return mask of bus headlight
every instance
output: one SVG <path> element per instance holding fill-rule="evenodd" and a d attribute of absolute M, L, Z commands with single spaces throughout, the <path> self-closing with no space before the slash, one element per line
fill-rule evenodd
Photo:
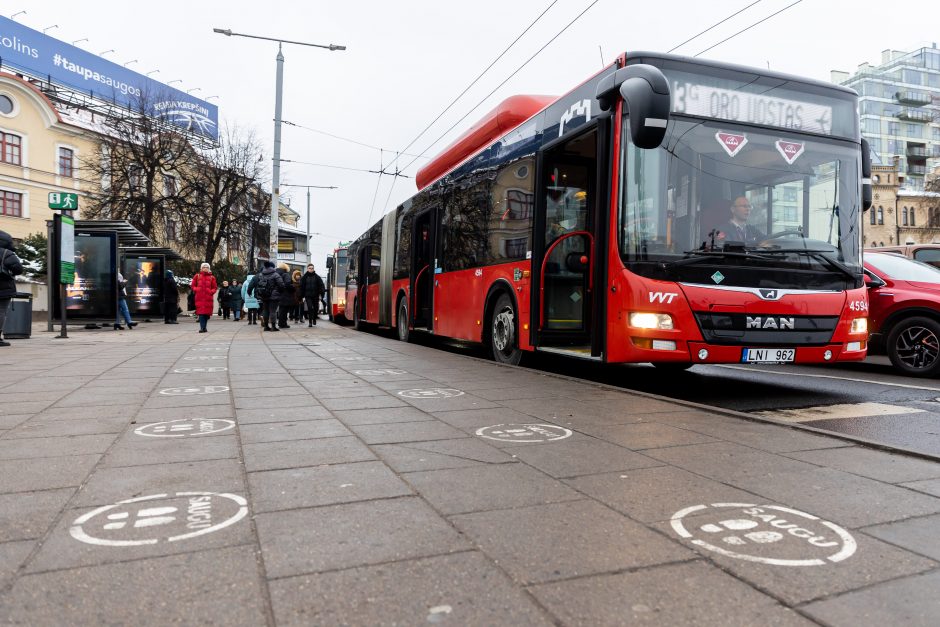
<path fill-rule="evenodd" d="M 853 334 L 864 334 L 868 332 L 868 322 L 867 318 L 857 318 L 852 320 L 851 324 L 850 333 Z"/>
<path fill-rule="evenodd" d="M 669 330 L 673 329 L 673 321 L 671 315 L 667 314 L 663 314 L 639 312 L 631 312 L 629 316 L 629 326 L 641 329 L 652 329 Z"/>

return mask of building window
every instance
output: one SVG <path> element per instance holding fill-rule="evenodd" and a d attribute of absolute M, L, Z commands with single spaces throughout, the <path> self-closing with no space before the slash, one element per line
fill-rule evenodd
<path fill-rule="evenodd" d="M 524 190 L 511 189 L 506 191 L 507 210 L 502 219 L 529 219 L 532 214 L 532 210 L 534 206 L 534 194 L 528 192 Z"/>
<path fill-rule="evenodd" d="M 933 228 L 940 227 L 940 209 L 934 207 L 928 208 L 928 227 Z"/>
<path fill-rule="evenodd" d="M 177 181 L 175 176 L 169 175 L 164 175 L 163 182 L 164 180 L 164 196 L 169 197 L 177 195 Z"/>
<path fill-rule="evenodd" d="M 907 207 L 903 207 L 902 210 L 902 225 L 904 226 L 908 226 L 908 211 Z"/>
<path fill-rule="evenodd" d="M 3 133 L 0 136 L 0 148 L 2 148 L 0 156 L 3 162 L 16 165 L 21 165 L 21 137 L 10 133 Z"/>
<path fill-rule="evenodd" d="M 130 191 L 138 191 L 141 186 L 141 169 L 136 166 L 131 166 L 128 171 L 128 183 Z"/>
<path fill-rule="evenodd" d="M 911 206 L 910 211 L 910 226 L 916 226 L 915 212 L 915 208 Z"/>
<path fill-rule="evenodd" d="M 59 147 L 58 152 L 58 174 L 61 176 L 70 177 L 74 177 L 74 153 L 71 149 Z"/>
<path fill-rule="evenodd" d="M 0 95 L 0 114 L 7 115 L 11 115 L 15 108 L 14 102 L 9 96 L 5 95 Z"/>
<path fill-rule="evenodd" d="M 0 211 L 0 215 L 12 217 L 22 217 L 22 194 L 8 191 L 3 191 L 0 200 L 2 203 L 2 211 Z"/>
<path fill-rule="evenodd" d="M 177 223 L 173 220 L 167 220 L 166 227 L 166 237 L 167 241 L 177 241 Z"/>
<path fill-rule="evenodd" d="M 517 258 L 522 259 L 525 255 L 528 242 L 528 237 L 523 237 L 519 238 L 511 238 L 506 240 L 506 258 Z"/>
<path fill-rule="evenodd" d="M 877 223 L 878 225 L 882 225 L 884 224 L 883 213 L 883 207 L 879 206 L 877 210 Z"/>
<path fill-rule="evenodd" d="M 876 210 L 873 208 L 869 210 L 870 225 L 876 225 Z"/>

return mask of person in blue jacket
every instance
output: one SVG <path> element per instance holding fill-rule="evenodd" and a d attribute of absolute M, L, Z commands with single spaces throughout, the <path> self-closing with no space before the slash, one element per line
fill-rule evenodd
<path fill-rule="evenodd" d="M 247 277 L 241 286 L 241 293 L 247 313 L 248 325 L 257 325 L 258 314 L 260 307 L 260 303 L 253 292 L 249 293 L 249 286 L 256 280 L 254 275 Z"/>

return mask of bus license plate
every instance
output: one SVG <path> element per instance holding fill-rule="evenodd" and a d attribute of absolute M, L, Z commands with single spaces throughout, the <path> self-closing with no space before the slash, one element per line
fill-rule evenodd
<path fill-rule="evenodd" d="M 793 362 L 795 358 L 795 349 L 789 348 L 775 349 L 777 348 L 744 348 L 741 363 L 782 363 Z"/>

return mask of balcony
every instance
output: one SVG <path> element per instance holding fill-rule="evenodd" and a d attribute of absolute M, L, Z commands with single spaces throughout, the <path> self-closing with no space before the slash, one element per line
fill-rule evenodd
<path fill-rule="evenodd" d="M 932 100 L 931 96 L 926 94 L 909 91 L 895 92 L 895 99 L 898 103 L 918 107 L 931 104 Z"/>
<path fill-rule="evenodd" d="M 925 158 L 929 155 L 926 147 L 922 145 L 916 145 L 908 144 L 906 148 L 906 153 L 908 157 L 921 158 Z"/>
<path fill-rule="evenodd" d="M 932 112 L 912 109 L 902 109 L 896 113 L 896 118 L 907 121 L 922 122 L 926 123 L 932 121 Z"/>
<path fill-rule="evenodd" d="M 909 175 L 922 176 L 926 175 L 927 171 L 926 166 L 912 165 L 908 165 L 907 172 Z"/>

